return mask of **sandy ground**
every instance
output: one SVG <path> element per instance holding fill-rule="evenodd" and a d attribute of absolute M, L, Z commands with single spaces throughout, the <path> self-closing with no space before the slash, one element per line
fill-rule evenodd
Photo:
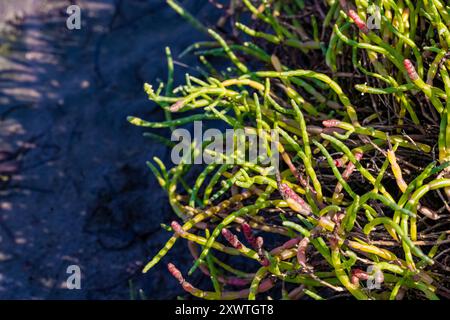
<path fill-rule="evenodd" d="M 160 222 L 169 222 L 172 215 L 165 196 L 145 166 L 145 161 L 156 155 L 169 162 L 168 154 L 161 146 L 141 136 L 143 131 L 125 122 L 126 115 L 135 115 L 156 120 L 164 118 L 161 111 L 148 101 L 142 87 L 144 82 L 156 83 L 166 75 L 164 46 L 171 46 L 175 56 L 194 41 L 205 37 L 189 26 L 160 0 L 117 0 L 67 1 L 1 0 L 0 13 L 1 28 L 0 57 L 0 170 L 3 177 L 0 181 L 0 298 L 25 299 L 128 299 L 130 278 L 136 288 L 142 288 L 149 299 L 173 298 L 182 291 L 175 281 L 168 276 L 163 263 L 146 275 L 140 273 L 143 264 L 162 247 L 169 235 L 158 226 Z M 82 8 L 82 29 L 69 31 L 65 25 L 65 7 L 74 1 Z M 81 290 L 65 289 L 66 267 L 72 264 L 80 265 L 82 271 Z M 211 21 L 213 8 L 203 1 L 183 1 L 189 10 L 204 19 Z M 180 242 L 164 262 L 173 261 L 186 266 L 189 261 L 184 244 Z M 178 65 L 177 77 L 180 81 L 184 73 L 193 71 Z M 188 64 L 196 64 L 194 57 L 182 61 Z M 6 25 L 6 20 L 16 23 Z"/>

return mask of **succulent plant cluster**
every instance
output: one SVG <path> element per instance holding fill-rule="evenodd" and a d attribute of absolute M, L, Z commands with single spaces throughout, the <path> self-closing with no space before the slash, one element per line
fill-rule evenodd
<path fill-rule="evenodd" d="M 166 244 L 144 268 L 145 273 L 161 260 L 180 238 L 188 241 L 194 262 L 189 274 L 199 269 L 211 279 L 213 291 L 205 291 L 190 284 L 175 265 L 168 263 L 168 270 L 191 295 L 206 299 L 253 299 L 266 296 L 299 299 L 306 297 L 321 299 L 349 296 L 359 299 L 450 298 L 449 262 L 450 190 L 450 61 L 450 7 L 444 0 L 352 0 L 230 0 L 216 28 L 207 28 L 174 1 L 168 0 L 168 4 L 210 37 L 211 41 L 195 43 L 184 52 L 198 55 L 203 71 L 201 76 L 186 75 L 185 83 L 173 89 L 173 60 L 168 50 L 169 79 L 157 89 L 146 83 L 145 89 L 150 99 L 163 109 L 167 119 L 162 122 L 150 122 L 134 117 L 127 118 L 133 124 L 148 128 L 175 128 L 196 121 L 222 121 L 227 128 L 250 130 L 269 145 L 272 131 L 278 132 L 279 140 L 273 145 L 281 156 L 279 171 L 269 175 L 266 164 L 247 162 L 209 163 L 193 181 L 184 178 L 195 165 L 183 162 L 169 168 L 158 158 L 148 164 L 167 194 L 176 217 L 167 230 L 173 234 Z M 254 270 L 238 270 L 225 255 L 248 257 Z M 275 234 L 280 242 L 275 246 L 265 245 L 267 234 Z M 192 145 L 192 156 L 206 149 L 208 142 L 200 147 Z M 152 132 L 145 134 L 170 145 L 170 141 Z M 241 156 L 237 151 L 230 156 L 235 159 Z"/>

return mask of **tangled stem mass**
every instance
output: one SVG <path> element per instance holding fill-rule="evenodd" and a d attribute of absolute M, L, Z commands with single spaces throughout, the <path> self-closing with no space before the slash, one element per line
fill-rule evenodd
<path fill-rule="evenodd" d="M 173 0 L 167 0 L 168 4 L 213 40 L 192 45 L 183 54 L 194 52 L 202 64 L 200 78 L 187 74 L 185 83 L 173 89 L 173 58 L 168 50 L 169 79 L 156 90 L 146 83 L 145 89 L 150 99 L 164 109 L 166 121 L 150 122 L 134 117 L 127 118 L 134 125 L 155 129 L 179 127 L 195 121 L 222 121 L 226 127 L 254 132 L 269 147 L 271 139 L 270 131 L 276 131 L 281 138 L 274 147 L 281 155 L 279 172 L 269 173 L 267 164 L 245 162 L 207 165 L 193 182 L 185 178 L 194 165 L 183 162 L 169 169 L 157 158 L 149 166 L 168 195 L 170 204 L 178 217 L 168 229 L 174 235 L 145 268 L 146 273 L 165 256 L 179 237 L 188 240 L 195 261 L 189 275 L 198 268 L 211 279 L 211 291 L 204 291 L 187 282 L 178 268 L 169 262 L 168 270 L 191 295 L 207 299 L 253 299 L 265 295 L 290 299 L 309 298 L 324 299 L 339 295 L 350 295 L 358 299 L 401 299 L 405 297 L 436 299 L 450 296 L 449 269 L 447 265 L 450 183 L 450 79 L 449 75 L 450 7 L 443 0 L 403 1 L 364 1 L 328 0 L 320 1 L 268 0 L 230 0 L 229 5 L 216 30 L 207 28 Z M 252 261 L 244 271 L 233 267 L 233 256 L 241 256 Z M 191 144 L 192 157 L 206 149 L 208 142 L 200 146 Z M 152 133 L 146 134 L 170 145 L 167 139 Z M 227 159 L 246 158 L 236 150 Z M 379 284 L 375 289 L 367 286 L 371 279 Z M 235 286 L 248 286 L 237 291 Z M 224 61 L 230 64 L 223 70 Z M 192 114 L 180 117 L 178 113 Z M 247 150 L 250 142 L 244 141 Z"/>

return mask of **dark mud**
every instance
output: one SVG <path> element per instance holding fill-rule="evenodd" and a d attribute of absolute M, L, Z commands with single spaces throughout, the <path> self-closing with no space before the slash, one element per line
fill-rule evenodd
<path fill-rule="evenodd" d="M 160 222 L 168 223 L 173 215 L 167 204 L 167 199 L 144 164 L 155 154 L 169 162 L 169 154 L 164 147 L 143 137 L 141 130 L 128 124 L 125 119 L 128 114 L 155 120 L 164 119 L 161 110 L 148 100 L 142 88 L 144 82 L 156 83 L 166 77 L 164 46 L 170 46 L 175 57 L 192 42 L 204 38 L 168 7 L 163 0 L 21 1 L 1 0 L 0 81 L 0 240 L 0 299 L 129 299 L 129 280 L 137 288 L 142 288 L 149 299 L 171 299 L 182 293 L 177 283 L 167 274 L 164 262 L 145 275 L 141 274 L 142 265 L 163 246 L 170 235 L 159 227 Z M 212 23 L 219 12 L 205 1 L 181 1 L 188 9 L 203 20 Z M 82 29 L 69 31 L 65 24 L 67 16 L 65 9 L 71 3 L 77 3 L 82 9 Z M 72 264 L 80 265 L 82 271 L 81 290 L 65 289 L 66 267 Z M 165 260 L 181 266 L 191 263 L 184 243 L 179 242 Z M 193 69 L 176 65 L 176 77 L 180 82 L 186 72 L 196 73 Z M 196 57 L 188 57 L 181 62 L 187 65 L 197 65 Z"/>

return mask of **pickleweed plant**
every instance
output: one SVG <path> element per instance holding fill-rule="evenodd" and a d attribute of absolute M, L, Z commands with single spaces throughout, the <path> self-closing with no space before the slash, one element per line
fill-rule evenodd
<path fill-rule="evenodd" d="M 169 78 L 155 90 L 149 83 L 144 86 L 150 99 L 164 110 L 166 121 L 153 122 L 131 116 L 127 119 L 134 125 L 152 129 L 168 128 L 172 130 L 197 121 L 212 124 L 220 122 L 224 138 L 226 128 L 253 134 L 258 140 L 244 139 L 238 134 L 231 135 L 232 148 L 222 152 L 208 148 L 213 141 L 185 144 L 189 155 L 175 164 L 163 163 L 158 157 L 148 164 L 161 186 L 166 192 L 175 215 L 171 226 L 166 228 L 172 234 L 165 245 L 144 268 L 143 272 L 149 272 L 181 238 L 188 242 L 193 261 L 186 276 L 167 260 L 169 273 L 178 280 L 185 291 L 196 297 L 206 299 L 254 299 L 266 296 L 290 299 L 325 299 L 337 296 L 349 296 L 359 299 L 437 299 L 450 297 L 448 254 L 450 215 L 450 80 L 448 72 L 450 68 L 450 6 L 443 0 L 362 1 L 328 0 L 311 2 L 300 0 L 231 0 L 216 28 L 208 28 L 174 1 L 167 3 L 208 37 L 208 41 L 195 43 L 181 54 L 196 54 L 201 64 L 199 76 L 188 74 L 180 86 L 173 88 L 173 59 L 168 49 Z M 256 140 L 270 156 L 280 155 L 275 168 L 257 156 L 249 160 L 248 154 Z M 185 279 L 197 270 L 211 279 L 211 288 L 197 289 Z M 194 167 L 203 165 L 189 161 L 205 151 L 222 160 L 207 162 L 197 176 L 190 175 Z M 248 267 L 241 270 L 234 265 L 235 255 L 249 261 Z M 172 141 L 151 132 L 144 135 L 172 146 Z"/>

